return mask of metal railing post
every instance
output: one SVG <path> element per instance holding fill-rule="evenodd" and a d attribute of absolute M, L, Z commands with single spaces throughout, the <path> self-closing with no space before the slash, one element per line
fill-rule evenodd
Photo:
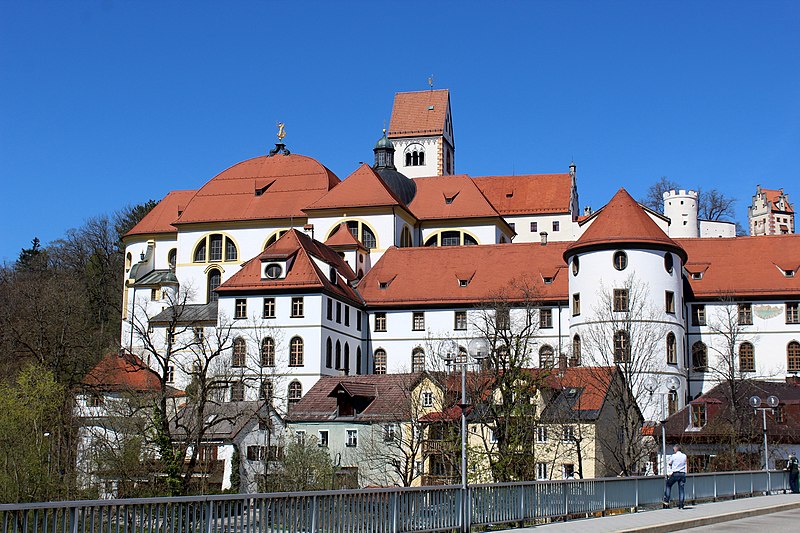
<path fill-rule="evenodd" d="M 212 500 L 208 500 L 206 504 L 206 520 L 205 529 L 206 533 L 213 533 L 214 511 L 214 503 Z"/>
<path fill-rule="evenodd" d="M 602 516 L 603 514 L 604 516 L 607 511 L 607 494 L 606 485 L 607 481 L 603 480 L 603 486 L 602 484 L 603 490 L 603 501 Z"/>
<path fill-rule="evenodd" d="M 399 533 L 399 526 L 398 522 L 399 518 L 399 496 L 398 492 L 392 492 L 390 496 L 391 514 L 392 526 L 391 531 L 394 533 Z"/>
<path fill-rule="evenodd" d="M 638 477 L 636 478 L 635 479 L 635 504 L 634 508 L 638 510 L 639 504 L 639 481 Z"/>
<path fill-rule="evenodd" d="M 318 529 L 318 519 L 319 509 L 318 502 L 318 498 L 315 494 L 312 498 L 312 507 L 311 528 L 311 532 L 316 533 Z"/>

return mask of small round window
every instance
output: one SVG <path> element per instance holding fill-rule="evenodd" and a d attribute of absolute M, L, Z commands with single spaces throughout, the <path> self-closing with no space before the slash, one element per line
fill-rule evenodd
<path fill-rule="evenodd" d="M 619 270 L 623 270 L 627 267 L 628 259 L 626 253 L 622 251 L 618 251 L 614 253 L 613 262 L 615 269 Z"/>
<path fill-rule="evenodd" d="M 265 269 L 265 276 L 270 279 L 276 279 L 280 277 L 282 273 L 282 269 L 281 265 L 274 263 L 267 265 Z"/>
<path fill-rule="evenodd" d="M 668 253 L 665 254 L 664 259 L 664 266 L 666 271 L 671 274 L 673 271 L 673 258 L 672 254 L 668 252 Z"/>
<path fill-rule="evenodd" d="M 572 260 L 572 272 L 574 276 L 577 276 L 579 271 L 579 260 L 577 256 L 574 256 Z"/>

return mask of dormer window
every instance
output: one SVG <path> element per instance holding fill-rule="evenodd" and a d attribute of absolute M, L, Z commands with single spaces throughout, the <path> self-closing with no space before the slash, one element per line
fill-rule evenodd
<path fill-rule="evenodd" d="M 271 263 L 266 266 L 264 271 L 266 279 L 276 279 L 281 278 L 283 273 L 283 269 L 281 265 L 277 263 Z"/>
<path fill-rule="evenodd" d="M 467 287 L 469 284 L 469 280 L 467 279 L 459 279 L 459 286 L 462 287 Z"/>
<path fill-rule="evenodd" d="M 701 280 L 703 276 L 703 273 L 701 272 L 695 272 L 691 273 L 691 278 L 694 280 Z"/>
<path fill-rule="evenodd" d="M 707 415 L 706 404 L 703 403 L 699 404 L 692 404 L 691 409 L 691 426 L 694 428 L 701 428 L 705 426 L 707 421 Z"/>
<path fill-rule="evenodd" d="M 543 280 L 544 284 L 552 284 L 553 282 L 553 277 L 543 277 Z"/>
<path fill-rule="evenodd" d="M 445 196 L 445 203 L 448 205 L 452 204 L 457 195 L 458 194 L 451 196 Z"/>
<path fill-rule="evenodd" d="M 383 290 L 388 288 L 389 284 L 389 282 L 379 282 L 379 289 Z"/>
<path fill-rule="evenodd" d="M 795 271 L 793 270 L 784 270 L 784 273 L 785 277 L 790 277 L 788 278 L 794 277 L 795 273 Z"/>

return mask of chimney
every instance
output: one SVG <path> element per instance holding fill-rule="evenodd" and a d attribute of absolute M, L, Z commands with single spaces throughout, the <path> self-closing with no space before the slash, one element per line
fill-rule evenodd
<path fill-rule="evenodd" d="M 544 231 L 542 231 L 541 233 L 540 231 L 541 245 L 544 246 L 547 244 L 547 239 L 548 233 Z"/>
<path fill-rule="evenodd" d="M 589 206 L 585 206 L 584 211 L 584 216 L 588 216 L 592 214 L 592 208 Z"/>

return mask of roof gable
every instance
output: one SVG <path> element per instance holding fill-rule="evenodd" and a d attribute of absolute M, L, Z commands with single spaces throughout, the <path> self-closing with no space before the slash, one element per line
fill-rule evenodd
<path fill-rule="evenodd" d="M 391 191 L 376 172 L 366 164 L 363 164 L 337 186 L 326 193 L 323 197 L 307 206 L 304 210 L 327 209 L 347 207 L 367 207 L 404 205 Z"/>
<path fill-rule="evenodd" d="M 416 195 L 409 206 L 412 213 L 420 220 L 431 220 L 469 218 L 500 217 L 498 213 L 469 176 L 465 175 L 449 175 L 414 179 L 418 189 Z"/>

